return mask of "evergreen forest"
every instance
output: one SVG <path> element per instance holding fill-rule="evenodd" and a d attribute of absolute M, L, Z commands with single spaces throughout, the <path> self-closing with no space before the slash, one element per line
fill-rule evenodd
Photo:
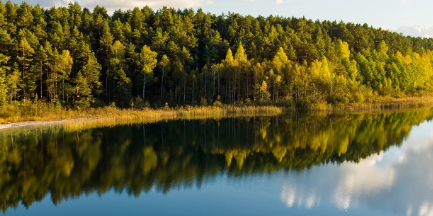
<path fill-rule="evenodd" d="M 364 24 L 346 23 L 342 21 L 315 21 L 305 18 L 272 16 L 266 17 L 261 16 L 255 17 L 232 13 L 218 15 L 207 13 L 201 10 L 164 8 L 153 11 L 150 7 L 116 10 L 111 16 L 104 7 L 97 6 L 93 9 L 83 8 L 76 2 L 64 7 L 44 8 L 38 5 L 32 6 L 25 2 L 18 4 L 0 1 L 0 109 L 13 109 L 24 104 L 30 106 L 35 104 L 72 109 L 82 109 L 112 105 L 124 108 L 199 105 L 243 104 L 254 105 L 274 105 L 294 107 L 309 107 L 315 104 L 354 104 L 371 103 L 375 98 L 382 97 L 398 98 L 428 95 L 433 91 L 433 38 L 416 38 Z"/>

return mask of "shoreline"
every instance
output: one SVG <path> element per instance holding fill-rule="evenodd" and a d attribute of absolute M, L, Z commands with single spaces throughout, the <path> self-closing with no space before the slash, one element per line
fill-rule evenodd
<path fill-rule="evenodd" d="M 149 109 L 139 110 L 121 109 L 109 107 L 95 109 L 89 112 L 68 111 L 59 116 L 60 118 L 56 119 L 51 116 L 46 120 L 42 118 L 28 117 L 36 120 L 19 121 L 2 124 L 0 124 L 0 131 L 4 131 L 8 129 L 23 128 L 33 126 L 44 126 L 64 124 L 69 126 L 74 125 L 97 124 L 103 126 L 109 126 L 130 124 L 139 123 L 150 123 L 168 120 L 189 120 L 212 119 L 219 119 L 229 117 L 240 117 L 263 116 L 273 116 L 283 114 L 283 108 L 266 106 L 256 107 L 248 106 L 250 107 L 227 107 L 223 108 L 215 107 L 191 107 L 175 109 Z"/>
<path fill-rule="evenodd" d="M 186 119 L 186 120 L 209 119 L 219 119 L 228 117 L 272 116 L 287 113 L 292 109 L 279 106 L 232 106 L 226 105 L 223 107 L 215 107 L 211 106 L 203 107 L 194 107 L 188 106 L 174 109 L 170 108 L 151 109 L 149 108 L 141 110 L 126 109 L 122 109 L 114 107 L 107 107 L 85 110 L 87 111 L 62 111 L 61 113 L 49 114 L 49 116 L 28 116 L 14 117 L 7 119 L 5 124 L 5 119 L 0 118 L 0 132 L 9 129 L 20 128 L 34 126 L 43 126 L 57 124 L 73 123 L 98 122 L 106 121 L 110 123 L 101 125 L 109 125 L 143 123 L 149 123 L 167 120 Z M 336 106 L 315 104 L 308 112 L 333 112 L 338 113 L 345 112 L 349 113 L 364 112 L 375 112 L 414 108 L 427 107 L 433 105 L 433 97 L 411 97 L 398 99 L 390 98 L 383 98 L 379 101 L 367 104 L 359 104 Z"/>
<path fill-rule="evenodd" d="M 14 123 L 0 124 L 0 130 L 11 129 L 22 127 L 37 126 L 47 125 L 54 124 L 59 124 L 77 121 L 85 121 L 94 119 L 98 119 L 96 118 L 92 118 L 88 118 L 67 119 L 56 120 L 38 121 L 30 121 L 18 122 Z"/>

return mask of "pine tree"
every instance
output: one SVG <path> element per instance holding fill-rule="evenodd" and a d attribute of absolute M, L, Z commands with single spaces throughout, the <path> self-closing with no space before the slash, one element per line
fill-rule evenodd
<path fill-rule="evenodd" d="M 93 101 L 91 88 L 89 86 L 87 82 L 87 79 L 82 75 L 81 71 L 79 72 L 78 72 L 77 76 L 74 81 L 75 87 L 75 96 L 76 100 L 75 101 L 76 105 L 80 108 L 88 108 Z"/>
<path fill-rule="evenodd" d="M 125 69 L 125 46 L 119 41 L 115 41 L 111 47 L 110 50 L 110 56 L 109 54 L 110 61 L 110 65 L 109 69 L 113 75 L 113 77 L 117 77 L 117 78 L 121 77 L 121 80 L 126 75 L 124 71 Z M 112 95 L 115 99 L 116 97 L 118 101 L 122 100 L 122 97 L 125 97 L 125 93 L 123 93 L 127 91 L 121 91 L 123 90 L 116 89 L 115 92 L 118 92 L 122 94 L 120 95 L 115 95 L 117 94 Z M 117 83 L 116 88 L 123 88 L 125 87 L 118 84 Z M 126 82 L 124 83 L 128 83 L 130 82 Z"/>
<path fill-rule="evenodd" d="M 11 74 L 7 75 L 6 80 L 6 84 L 8 88 L 9 94 L 9 101 L 12 102 L 14 98 L 15 100 L 19 100 L 18 93 L 21 89 L 20 90 L 19 85 L 21 82 L 21 73 L 18 68 L 19 68 L 18 64 L 16 63 L 14 63 L 13 68 L 13 70 Z"/>
<path fill-rule="evenodd" d="M 31 79 L 30 69 L 31 67 L 31 63 L 33 60 L 32 58 L 34 53 L 34 49 L 29 45 L 26 39 L 27 38 L 22 38 L 19 44 L 19 56 L 17 56 L 17 58 L 20 63 L 22 73 L 22 77 L 21 78 L 22 82 L 20 86 L 23 90 L 22 94 L 23 100 L 26 100 L 26 96 L 30 93 L 29 90 Z"/>
<path fill-rule="evenodd" d="M 108 81 L 111 75 L 111 71 L 109 67 L 109 56 L 110 48 L 112 44 L 113 40 L 113 36 L 111 35 L 109 26 L 107 20 L 105 20 L 103 25 L 102 34 L 99 44 L 100 43 L 101 46 L 99 51 L 100 51 L 101 60 L 105 59 L 103 66 L 104 66 L 105 72 L 105 90 L 107 93 L 109 92 Z M 98 14 L 98 18 L 100 17 Z M 109 94 L 108 97 L 109 99 Z"/>
<path fill-rule="evenodd" d="M 33 16 L 31 12 L 32 11 L 31 6 L 24 2 L 23 2 L 20 7 L 18 11 L 17 10 L 18 15 L 17 26 L 21 29 L 25 29 L 29 27 L 32 23 L 33 19 Z"/>
<path fill-rule="evenodd" d="M 407 37 L 388 31 L 364 25 L 340 22 L 319 21 L 313 22 L 305 18 L 261 17 L 244 16 L 232 13 L 220 16 L 206 14 L 201 10 L 176 10 L 166 7 L 155 12 L 149 7 L 125 11 L 117 10 L 111 17 L 104 7 L 96 6 L 94 10 L 83 8 L 77 3 L 71 3 L 64 7 L 53 7 L 45 9 L 38 5 L 31 6 L 24 2 L 18 5 L 9 1 L 0 3 L 0 54 L 9 60 L 1 64 L 2 101 L 23 100 L 38 98 L 52 102 L 61 99 L 65 107 L 82 107 L 113 102 L 125 107 L 129 105 L 129 98 L 138 95 L 152 103 L 166 99 L 171 105 L 192 103 L 196 104 L 202 98 L 207 103 L 221 96 L 224 103 L 249 102 L 250 96 L 256 104 L 265 100 L 257 92 L 264 80 L 272 102 L 307 106 L 312 103 L 352 103 L 370 100 L 374 94 L 396 96 L 422 95 L 433 91 L 433 44 L 431 39 Z M 76 90 L 79 72 L 91 91 L 91 96 L 81 96 L 87 100 L 78 99 Z M 151 87 L 149 93 L 145 95 L 149 83 L 157 80 L 153 75 L 156 65 L 159 69 L 158 84 Z M 232 53 L 234 47 L 237 53 Z"/>
<path fill-rule="evenodd" d="M 97 96 L 102 92 L 100 92 L 101 82 L 99 81 L 100 75 L 101 67 L 93 53 L 91 53 L 86 63 L 83 67 L 81 73 L 86 79 L 86 82 L 94 95 Z"/>
<path fill-rule="evenodd" d="M 5 105 L 7 101 L 7 94 L 8 90 L 7 85 L 7 79 L 6 74 L 9 69 L 10 71 L 10 68 L 6 66 L 5 66 L 9 60 L 11 58 L 6 56 L 5 56 L 2 54 L 0 54 L 0 106 Z"/>
<path fill-rule="evenodd" d="M 42 101 L 43 97 L 43 69 L 45 64 L 48 59 L 48 57 L 45 51 L 44 46 L 40 45 L 39 49 L 36 50 L 35 55 L 36 68 L 38 68 L 39 72 L 39 97 Z"/>

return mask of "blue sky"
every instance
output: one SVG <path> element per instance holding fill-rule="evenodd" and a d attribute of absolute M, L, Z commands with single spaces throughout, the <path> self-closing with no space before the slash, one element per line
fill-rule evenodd
<path fill-rule="evenodd" d="M 304 16 L 309 19 L 332 20 L 359 23 L 367 23 L 376 27 L 381 27 L 402 32 L 406 34 L 417 36 L 433 36 L 433 13 L 430 12 L 433 7 L 433 0 L 131 0 L 77 0 L 80 4 L 86 7 L 92 8 L 96 5 L 105 6 L 110 11 L 120 8 L 125 9 L 131 8 L 135 6 L 141 7 L 148 5 L 155 9 L 165 6 L 178 8 L 191 7 L 196 9 L 200 7 L 205 11 L 216 14 L 227 13 L 228 11 L 255 16 L 260 15 L 267 16 L 271 14 L 275 15 L 300 17 Z M 38 3 L 44 6 L 59 5 L 66 4 L 69 0 L 27 0 L 28 3 L 34 4 Z M 22 0 L 12 0 L 18 3 Z"/>

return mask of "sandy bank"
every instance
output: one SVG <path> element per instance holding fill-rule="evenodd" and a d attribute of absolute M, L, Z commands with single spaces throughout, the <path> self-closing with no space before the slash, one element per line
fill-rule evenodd
<path fill-rule="evenodd" d="M 67 119 L 61 120 L 43 121 L 36 121 L 24 122 L 12 123 L 4 124 L 0 124 L 0 130 L 6 129 L 23 127 L 30 126 L 48 125 L 55 124 L 60 124 L 70 122 L 79 121 L 83 121 L 88 120 L 95 119 L 97 118 L 79 118 L 75 119 Z"/>

